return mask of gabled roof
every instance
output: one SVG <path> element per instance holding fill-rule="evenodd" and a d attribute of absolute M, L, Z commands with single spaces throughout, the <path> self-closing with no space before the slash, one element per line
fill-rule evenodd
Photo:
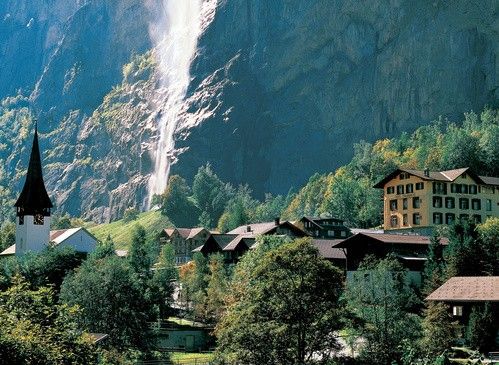
<path fill-rule="evenodd" d="M 453 277 L 451 278 L 427 297 L 426 300 L 433 301 L 458 302 L 481 302 L 486 301 L 499 302 L 499 276 L 482 276 L 480 277 Z"/>
<path fill-rule="evenodd" d="M 13 244 L 0 253 L 0 256 L 4 256 L 15 255 L 15 244 Z"/>
<path fill-rule="evenodd" d="M 250 233 L 245 233 L 247 234 L 241 234 L 237 236 L 228 244 L 223 248 L 223 251 L 232 251 L 237 249 L 241 244 L 245 244 L 248 249 L 251 247 L 254 242 L 256 236 Z"/>
<path fill-rule="evenodd" d="M 364 240 L 368 240 L 376 242 L 380 244 L 406 244 L 425 245 L 429 245 L 431 237 L 429 236 L 401 234 L 371 233 L 358 233 L 346 239 L 333 246 L 339 248 L 346 248 L 353 242 L 359 241 L 360 239 Z M 440 240 L 441 244 L 448 244 L 448 238 L 441 238 Z"/>
<path fill-rule="evenodd" d="M 391 180 L 395 177 L 402 172 L 406 172 L 411 175 L 416 176 L 424 180 L 431 181 L 435 181 L 452 182 L 454 181 L 465 172 L 473 178 L 476 182 L 480 184 L 493 185 L 499 185 L 499 178 L 493 177 L 480 176 L 476 174 L 467 167 L 457 169 L 441 171 L 429 171 L 427 176 L 424 170 L 418 170 L 399 168 L 395 170 L 372 187 L 377 188 L 383 188 L 387 182 Z"/>
<path fill-rule="evenodd" d="M 346 260 L 346 256 L 344 250 L 336 247 L 332 247 L 344 240 L 340 239 L 313 239 L 312 244 L 318 249 L 321 256 L 326 259 L 337 259 Z"/>
<path fill-rule="evenodd" d="M 30 212 L 34 210 L 40 210 L 46 208 L 52 208 L 53 205 L 47 193 L 43 179 L 42 168 L 39 148 L 37 128 L 35 124 L 35 130 L 31 152 L 26 178 L 22 191 L 14 206 L 20 208 L 24 208 L 26 212 Z"/>
<path fill-rule="evenodd" d="M 232 234 L 244 234 L 251 233 L 256 236 L 257 235 L 268 234 L 279 227 L 286 227 L 304 236 L 309 236 L 306 232 L 301 229 L 293 224 L 287 221 L 283 221 L 278 224 L 275 222 L 268 222 L 249 224 L 240 226 L 227 233 Z M 250 232 L 248 232 L 248 227 L 250 228 Z"/>
<path fill-rule="evenodd" d="M 195 237 L 200 233 L 204 231 L 206 231 L 206 229 L 202 227 L 197 227 L 195 228 L 184 228 L 166 229 L 164 230 L 170 237 L 172 233 L 173 235 L 174 230 L 177 230 L 181 237 L 185 239 L 191 239 Z M 168 232 L 170 231 L 171 233 Z"/>

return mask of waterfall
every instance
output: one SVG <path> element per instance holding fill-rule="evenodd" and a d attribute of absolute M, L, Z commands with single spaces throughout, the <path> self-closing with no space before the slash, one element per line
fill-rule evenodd
<path fill-rule="evenodd" d="M 150 177 L 148 189 L 148 205 L 150 205 L 153 195 L 163 193 L 166 188 L 174 149 L 174 134 L 178 124 L 184 103 L 184 99 L 191 79 L 190 72 L 190 66 L 193 59 L 196 55 L 198 38 L 213 18 L 218 0 L 158 0 L 153 10 L 157 13 L 158 17 L 155 23 L 150 24 L 150 36 L 155 45 L 155 53 L 160 74 L 160 85 L 164 98 L 157 111 L 159 118 L 159 138 L 153 151 L 154 165 L 154 171 Z"/>

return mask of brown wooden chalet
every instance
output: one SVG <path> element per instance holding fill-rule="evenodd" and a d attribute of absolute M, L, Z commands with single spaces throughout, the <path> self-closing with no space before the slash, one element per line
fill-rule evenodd
<path fill-rule="evenodd" d="M 364 258 L 368 255 L 373 255 L 382 259 L 392 252 L 398 258 L 405 268 L 409 269 L 411 281 L 419 285 L 421 282 L 421 272 L 423 271 L 430 240 L 429 236 L 410 235 L 398 234 L 370 233 L 358 233 L 334 245 L 333 248 L 345 249 L 347 273 L 356 271 Z M 442 238 L 440 242 L 445 245 L 449 242 L 446 238 Z"/>
<path fill-rule="evenodd" d="M 328 239 L 343 239 L 352 235 L 348 227 L 346 227 L 343 220 L 337 218 L 329 217 L 313 217 L 305 216 L 300 219 L 292 223 L 306 232 L 311 236 L 317 238 Z"/>
<path fill-rule="evenodd" d="M 175 252 L 176 263 L 180 265 L 189 261 L 192 259 L 192 250 L 197 247 L 205 243 L 212 233 L 201 227 L 196 228 L 170 228 L 162 230 L 159 235 L 160 244 L 172 244 Z"/>
<path fill-rule="evenodd" d="M 496 318 L 499 318 L 499 276 L 483 276 L 479 277 L 452 277 L 428 296 L 426 300 L 446 303 L 448 305 L 453 317 L 464 327 L 468 324 L 470 314 L 473 307 L 487 302 L 491 303 Z M 496 350 L 498 349 L 499 329 L 499 321 L 496 321 Z"/>

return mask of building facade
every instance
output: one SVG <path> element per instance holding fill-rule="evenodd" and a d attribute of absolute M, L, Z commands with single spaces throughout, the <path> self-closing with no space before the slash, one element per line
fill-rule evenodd
<path fill-rule="evenodd" d="M 181 265 L 188 262 L 192 259 L 193 251 L 196 247 L 203 245 L 211 235 L 209 231 L 201 227 L 196 228 L 174 228 L 162 230 L 159 235 L 159 241 L 161 245 L 168 244 L 172 244 L 175 254 L 176 265 Z"/>
<path fill-rule="evenodd" d="M 329 217 L 325 218 L 315 217 L 303 217 L 299 220 L 292 223 L 306 232 L 311 236 L 315 238 L 326 239 L 343 239 L 351 235 L 350 229 L 346 227 L 343 220 L 337 218 Z"/>
<path fill-rule="evenodd" d="M 499 217 L 499 178 L 476 175 L 467 168 L 453 170 L 439 171 L 397 169 L 373 187 L 383 189 L 384 210 L 383 208 L 384 226 L 385 231 L 404 231 L 411 230 L 429 234 L 436 225 L 451 224 L 457 219 L 468 219 L 479 223 L 484 221 L 489 217 Z"/>

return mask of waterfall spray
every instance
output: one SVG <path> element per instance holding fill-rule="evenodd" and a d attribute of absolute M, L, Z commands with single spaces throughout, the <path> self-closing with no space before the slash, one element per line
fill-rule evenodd
<path fill-rule="evenodd" d="M 163 193 L 166 188 L 174 149 L 174 134 L 178 124 L 184 103 L 184 99 L 190 82 L 190 65 L 196 54 L 198 38 L 209 22 L 212 20 L 217 0 L 160 0 L 158 19 L 156 23 L 150 25 L 150 37 L 156 45 L 155 49 L 160 75 L 160 86 L 165 95 L 164 100 L 158 111 L 159 117 L 159 136 L 154 153 L 155 167 L 149 181 L 149 192 L 148 205 L 150 206 L 153 195 Z"/>

